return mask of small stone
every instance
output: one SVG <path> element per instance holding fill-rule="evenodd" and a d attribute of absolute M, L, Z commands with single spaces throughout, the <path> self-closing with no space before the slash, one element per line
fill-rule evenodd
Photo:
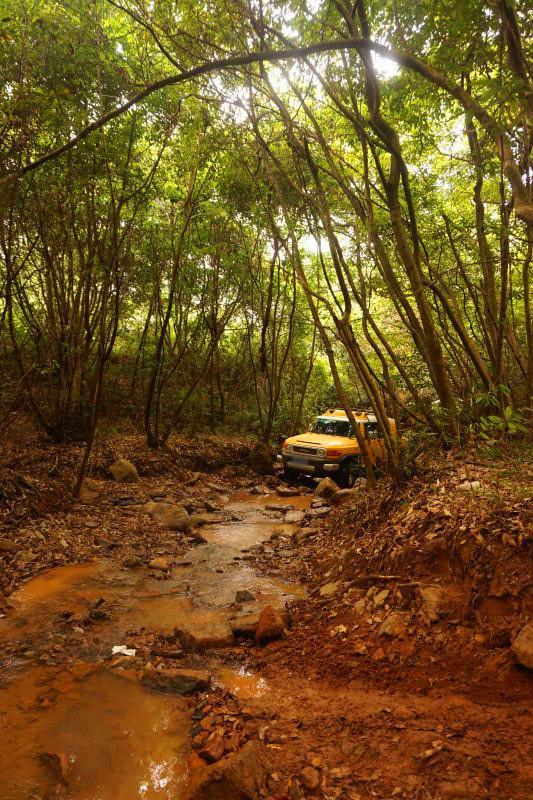
<path fill-rule="evenodd" d="M 235 601 L 238 603 L 242 603 L 251 602 L 255 600 L 255 596 L 247 590 L 240 590 L 236 592 Z"/>
<path fill-rule="evenodd" d="M 298 489 L 294 487 L 286 486 L 279 486 L 276 490 L 277 494 L 282 497 L 289 497 L 298 496 L 300 493 Z"/>
<path fill-rule="evenodd" d="M 223 733 L 219 729 L 217 729 L 210 734 L 202 747 L 198 751 L 199 756 L 209 763 L 216 763 L 224 754 L 225 750 Z"/>
<path fill-rule="evenodd" d="M 81 485 L 79 493 L 79 499 L 84 502 L 88 502 L 93 500 L 97 498 L 100 493 L 101 489 L 100 483 L 90 478 L 84 478 Z"/>
<path fill-rule="evenodd" d="M 319 593 L 321 597 L 330 597 L 338 591 L 340 587 L 340 582 L 331 582 L 324 585 L 320 588 Z"/>
<path fill-rule="evenodd" d="M 134 556 L 125 559 L 122 563 L 127 568 L 134 568 L 142 566 L 143 562 L 141 558 Z"/>
<path fill-rule="evenodd" d="M 352 489 L 347 488 L 343 489 L 339 489 L 329 500 L 330 504 L 337 507 L 346 503 L 355 498 L 358 494 L 358 489 Z"/>
<path fill-rule="evenodd" d="M 305 789 L 310 792 L 314 792 L 320 787 L 320 774 L 317 769 L 311 766 L 304 766 L 300 772 L 300 780 Z"/>
<path fill-rule="evenodd" d="M 135 466 L 129 461 L 123 458 L 119 458 L 109 467 L 109 471 L 114 479 L 121 482 L 136 482 L 139 478 L 138 472 Z"/>
<path fill-rule="evenodd" d="M 265 505 L 265 510 L 268 510 L 276 512 L 280 512 L 284 513 L 293 510 L 293 506 L 289 504 L 284 504 L 269 503 Z"/>
<path fill-rule="evenodd" d="M 476 495 L 480 494 L 481 488 L 480 481 L 475 480 L 473 481 L 466 481 L 459 485 L 458 488 L 459 491 L 469 493 Z"/>
<path fill-rule="evenodd" d="M 514 640 L 511 648 L 514 655 L 518 662 L 523 666 L 529 669 L 533 669 L 533 622 L 530 622 L 523 627 Z"/>
<path fill-rule="evenodd" d="M 309 527 L 304 528 L 300 528 L 294 535 L 294 540 L 296 544 L 300 544 L 307 539 L 313 537 L 319 532 L 319 528 Z"/>
<path fill-rule="evenodd" d="M 400 637 L 404 635 L 406 631 L 406 624 L 403 615 L 399 612 L 392 612 L 382 622 L 378 629 L 378 636 L 395 637 Z"/>
<path fill-rule="evenodd" d="M 298 510 L 294 510 L 287 513 L 285 519 L 285 523 L 293 523 L 299 525 L 304 521 L 305 517 L 305 512 Z"/>
<path fill-rule="evenodd" d="M 383 589 L 375 594 L 373 598 L 373 602 L 375 607 L 377 608 L 383 605 L 389 596 L 391 592 L 387 589 Z"/>
<path fill-rule="evenodd" d="M 299 530 L 300 530 L 300 526 L 295 523 L 288 523 L 286 522 L 277 524 L 272 527 L 272 532 L 271 539 L 278 538 L 281 536 L 287 537 L 296 535 Z"/>
<path fill-rule="evenodd" d="M 307 511 L 305 515 L 308 518 L 319 518 L 327 516 L 331 511 L 331 507 L 327 506 L 318 508 L 314 508 Z"/>
<path fill-rule="evenodd" d="M 169 568 L 169 559 L 165 557 L 156 557 L 150 561 L 148 566 L 153 569 L 155 569 L 163 571 L 167 571 Z"/>

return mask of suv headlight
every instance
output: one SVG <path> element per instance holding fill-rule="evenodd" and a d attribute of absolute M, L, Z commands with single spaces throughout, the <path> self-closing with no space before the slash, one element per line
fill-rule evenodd
<path fill-rule="evenodd" d="M 327 453 L 327 450 L 324 448 L 321 448 L 317 449 L 317 455 L 320 457 L 326 457 Z"/>

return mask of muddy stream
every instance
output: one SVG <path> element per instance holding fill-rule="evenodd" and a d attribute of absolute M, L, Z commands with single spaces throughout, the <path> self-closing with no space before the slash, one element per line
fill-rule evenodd
<path fill-rule="evenodd" d="M 263 678 L 217 660 L 217 647 L 234 644 L 228 620 L 235 615 L 235 592 L 247 589 L 255 599 L 243 604 L 239 614 L 255 613 L 269 603 L 279 608 L 305 595 L 305 588 L 254 571 L 248 560 L 251 548 L 269 539 L 278 520 L 261 506 L 266 499 L 248 495 L 235 495 L 224 510 L 241 519 L 221 521 L 201 529 L 207 542 L 190 548 L 170 571 L 161 576 L 145 565 L 129 569 L 107 560 L 54 568 L 25 583 L 11 598 L 13 606 L 8 616 L 0 621 L 0 647 L 6 668 L 0 690 L 0 721 L 3 743 L 0 752 L 1 795 L 4 800 L 34 800 L 57 796 L 58 776 L 68 775 L 68 792 L 62 796 L 78 800 L 123 800 L 184 797 L 188 786 L 187 759 L 190 749 L 190 720 L 187 700 L 177 695 L 158 693 L 144 688 L 139 681 L 139 663 L 130 658 L 112 656 L 112 646 L 124 644 L 128 635 L 143 630 L 172 636 L 176 628 L 200 643 L 200 652 L 175 663 L 179 666 L 207 667 L 216 682 L 243 698 L 260 696 L 266 688 Z M 48 655 L 64 654 L 64 666 L 58 667 Z M 289 504 L 307 505 L 308 498 L 287 498 Z M 85 629 L 80 622 L 88 612 L 92 615 L 91 625 Z"/>

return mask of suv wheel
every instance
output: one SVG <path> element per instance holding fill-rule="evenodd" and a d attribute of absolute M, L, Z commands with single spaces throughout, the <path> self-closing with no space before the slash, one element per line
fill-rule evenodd
<path fill-rule="evenodd" d="M 284 467 L 283 476 L 285 481 L 290 482 L 295 481 L 297 478 L 299 474 L 297 470 L 292 469 L 288 467 Z"/>
<path fill-rule="evenodd" d="M 354 485 L 356 480 L 362 473 L 362 469 L 359 463 L 354 459 L 349 459 L 342 464 L 337 474 L 335 479 L 338 485 L 342 488 L 352 488 Z"/>

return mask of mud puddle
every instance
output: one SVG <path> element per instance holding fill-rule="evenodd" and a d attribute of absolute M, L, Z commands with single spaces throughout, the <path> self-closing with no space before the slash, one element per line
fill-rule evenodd
<path fill-rule="evenodd" d="M 305 588 L 257 573 L 248 561 L 250 549 L 268 539 L 279 519 L 267 517 L 260 507 L 274 498 L 240 496 L 231 500 L 227 509 L 238 512 L 241 521 L 216 523 L 201 530 L 208 542 L 189 549 L 183 563 L 162 576 L 144 566 L 128 570 L 110 561 L 54 568 L 23 585 L 11 598 L 12 605 L 8 617 L 0 620 L 0 644 L 6 679 L 0 689 L 0 725 L 10 736 L 10 748 L 0 748 L 0 763 L 6 800 L 25 800 L 36 797 L 63 796 L 78 800 L 132 800 L 136 798 L 181 798 L 187 784 L 187 757 L 189 749 L 189 722 L 184 699 L 145 690 L 138 681 L 139 661 L 130 672 L 111 660 L 111 648 L 136 631 L 173 634 L 177 629 L 201 644 L 200 650 L 234 643 L 228 620 L 237 613 L 253 614 L 269 603 L 279 607 L 305 595 Z M 268 688 L 261 676 L 217 664 L 215 650 L 204 658 L 214 674 L 214 681 L 244 699 L 260 697 Z M 235 600 L 236 591 L 247 589 L 254 599 L 237 606 Z M 48 655 L 53 651 L 67 667 L 46 666 Z"/>
<path fill-rule="evenodd" d="M 66 797 L 78 800 L 130 800 L 134 798 L 180 798 L 187 781 L 187 761 L 189 725 L 185 702 L 179 697 L 144 692 L 134 676 L 115 674 L 107 670 L 87 671 L 85 664 L 69 670 L 35 667 L 0 692 L 0 723 L 6 735 L 6 746 L 0 748 L 0 770 L 3 782 L 2 797 L 6 800 L 19 800 L 23 798 Z"/>

